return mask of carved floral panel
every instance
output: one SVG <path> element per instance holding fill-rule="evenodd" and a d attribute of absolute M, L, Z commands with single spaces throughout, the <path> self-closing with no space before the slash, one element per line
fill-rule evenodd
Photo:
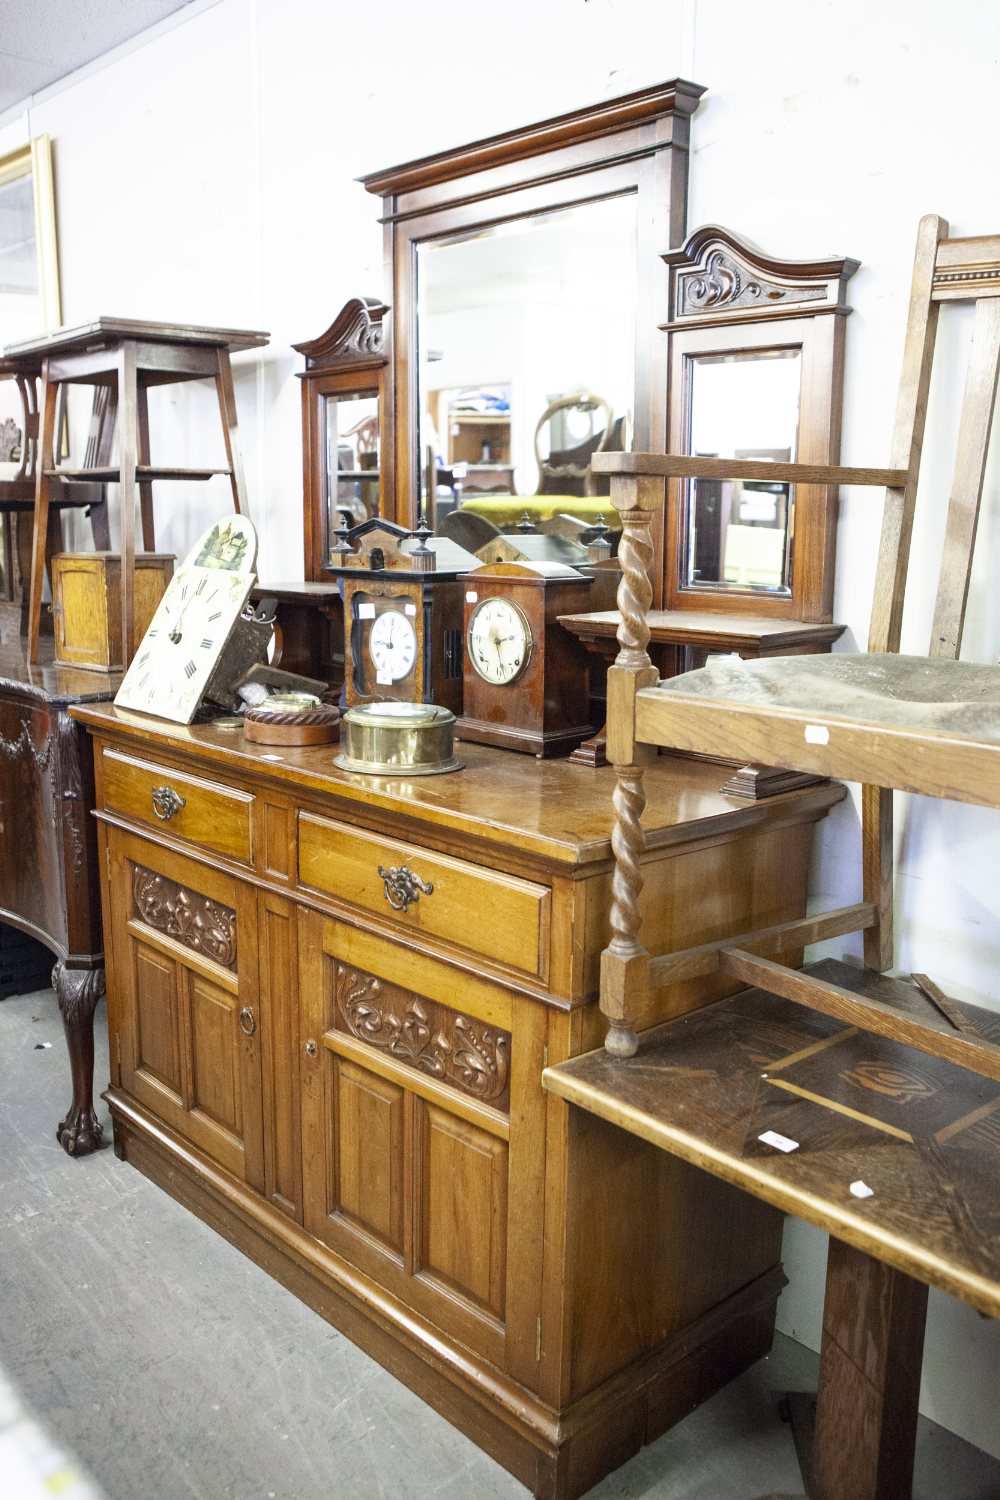
<path fill-rule="evenodd" d="M 336 966 L 336 1023 L 338 1028 L 421 1072 L 501 1110 L 509 1110 L 510 1034 L 368 973 L 338 962 Z"/>
<path fill-rule="evenodd" d="M 132 884 L 134 915 L 151 927 L 230 970 L 235 970 L 237 955 L 237 932 L 235 911 L 139 864 L 133 864 Z"/>

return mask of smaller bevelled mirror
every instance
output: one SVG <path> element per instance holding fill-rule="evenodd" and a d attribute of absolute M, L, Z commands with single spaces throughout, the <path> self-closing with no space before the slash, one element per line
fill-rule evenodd
<path fill-rule="evenodd" d="M 663 257 L 670 271 L 670 321 L 661 327 L 669 334 L 668 453 L 697 457 L 720 475 L 673 482 L 666 522 L 666 607 L 721 613 L 750 613 L 819 622 L 831 619 L 837 497 L 835 489 L 816 484 L 794 486 L 766 469 L 794 463 L 820 466 L 836 463 L 839 447 L 846 285 L 858 262 L 845 258 L 792 262 L 771 258 L 717 225 L 695 230 L 684 245 Z M 753 464 L 752 477 L 733 479 L 732 467 Z"/>
<path fill-rule="evenodd" d="M 352 527 L 384 512 L 383 457 L 387 445 L 391 452 L 391 423 L 386 403 L 386 365 L 384 322 L 389 307 L 374 297 L 354 297 L 345 304 L 325 333 L 292 346 L 305 356 L 305 369 L 302 373 L 305 561 L 307 581 L 323 581 L 337 531 Z"/>
<path fill-rule="evenodd" d="M 687 452 L 705 458 L 796 461 L 800 404 L 801 350 L 791 348 L 694 356 L 689 362 Z M 794 487 L 778 480 L 689 480 L 684 505 L 684 586 L 765 591 L 778 594 L 791 594 Z"/>
<path fill-rule="evenodd" d="M 378 396 L 373 394 L 352 393 L 326 397 L 326 465 L 329 512 L 328 523 L 331 534 L 343 525 L 353 527 L 379 513 L 380 477 Z"/>

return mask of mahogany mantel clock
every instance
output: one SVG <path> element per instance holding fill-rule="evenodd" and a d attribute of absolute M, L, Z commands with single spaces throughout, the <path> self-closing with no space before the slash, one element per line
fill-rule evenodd
<path fill-rule="evenodd" d="M 556 617 L 577 608 L 587 611 L 592 579 L 563 564 L 525 563 L 486 564 L 465 577 L 465 639 L 464 710 L 456 730 L 461 738 L 542 756 L 569 753 L 594 731 L 588 720 L 588 674 L 586 653 L 580 642 L 559 624 Z"/>

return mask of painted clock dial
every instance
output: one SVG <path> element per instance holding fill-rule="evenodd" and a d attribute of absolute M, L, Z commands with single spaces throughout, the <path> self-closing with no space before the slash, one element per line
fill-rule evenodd
<path fill-rule="evenodd" d="M 486 682 L 499 686 L 514 683 L 525 670 L 530 659 L 533 645 L 530 625 L 523 611 L 514 602 L 495 597 L 483 600 L 474 609 L 467 628 L 467 649 L 473 670 Z"/>
<path fill-rule="evenodd" d="M 382 685 L 390 685 L 403 679 L 411 672 L 416 661 L 418 645 L 416 632 L 410 620 L 400 610 L 388 609 L 377 615 L 371 625 L 368 640 L 368 649 L 376 671 L 376 683 Z"/>
<path fill-rule="evenodd" d="M 196 542 L 173 577 L 123 679 L 115 700 L 116 705 L 182 723 L 191 722 L 249 595 L 253 581 L 258 538 L 248 518 L 237 513 L 213 525 Z"/>

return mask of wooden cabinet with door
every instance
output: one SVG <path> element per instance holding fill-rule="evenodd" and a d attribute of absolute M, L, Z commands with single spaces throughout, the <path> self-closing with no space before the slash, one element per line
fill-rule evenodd
<path fill-rule="evenodd" d="M 278 760 L 222 728 L 171 726 L 106 708 L 81 711 L 93 734 L 109 948 L 110 1100 L 118 1152 L 193 1209 L 416 1390 L 541 1496 L 575 1497 L 769 1347 L 780 1285 L 780 1216 L 680 1162 L 570 1110 L 541 1089 L 542 1068 L 598 1045 L 604 1032 L 596 994 L 612 867 L 607 783 L 590 769 L 463 745 L 463 772 L 411 782 L 349 776 L 333 767 L 329 747 L 290 749 Z M 827 782 L 760 807 L 736 807 L 717 793 L 714 767 L 667 759 L 650 771 L 645 865 L 652 935 L 662 948 L 690 945 L 802 915 L 812 826 L 843 793 Z M 727 981 L 714 977 L 670 985 L 650 1022 L 696 1008 L 725 992 Z M 417 878 L 401 897 L 400 869 Z"/>

